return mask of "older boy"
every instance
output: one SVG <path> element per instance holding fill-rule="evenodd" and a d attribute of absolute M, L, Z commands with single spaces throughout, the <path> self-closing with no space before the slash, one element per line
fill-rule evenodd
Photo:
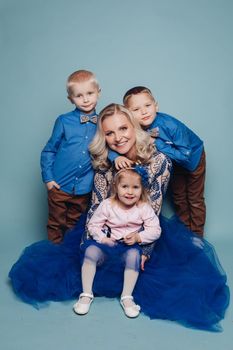
<path fill-rule="evenodd" d="M 41 154 L 41 160 L 42 178 L 46 185 L 48 192 L 48 208 L 49 208 L 47 229 L 48 231 L 48 238 L 55 243 L 61 242 L 66 231 L 74 226 L 82 213 L 86 211 L 89 202 L 93 181 L 93 171 L 88 147 L 96 131 L 97 116 L 95 110 L 100 93 L 100 88 L 95 76 L 92 72 L 84 70 L 80 70 L 73 73 L 68 77 L 67 86 L 68 99 L 76 106 L 75 110 L 59 116 L 56 120 L 52 134 Z"/>
<path fill-rule="evenodd" d="M 151 92 L 148 88 L 141 86 L 137 86 L 127 91 L 124 96 L 123 101 L 126 106 L 138 120 L 143 129 L 147 130 L 156 139 L 155 143 L 158 150 L 169 156 L 173 160 L 174 168 L 173 175 L 171 180 L 174 204 L 177 214 L 187 227 L 201 236 L 203 236 L 206 213 L 204 194 L 205 172 L 206 168 L 205 163 L 205 155 L 203 142 L 196 134 L 180 121 L 169 115 L 158 112 L 158 104 L 155 100 Z"/>

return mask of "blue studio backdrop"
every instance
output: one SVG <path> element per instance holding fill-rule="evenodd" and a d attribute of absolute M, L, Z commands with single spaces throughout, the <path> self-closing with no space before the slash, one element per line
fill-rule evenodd
<path fill-rule="evenodd" d="M 1 125 L 0 151 L 1 155 L 1 245 L 3 249 L 13 241 L 17 242 L 19 251 L 27 244 L 46 237 L 47 202 L 45 189 L 41 179 L 39 161 L 42 148 L 50 136 L 55 119 L 60 114 L 68 111 L 73 108 L 66 97 L 65 82 L 69 74 L 78 69 L 88 69 L 96 73 L 102 89 L 98 110 L 111 102 L 121 103 L 124 92 L 131 87 L 137 85 L 144 85 L 150 88 L 159 101 L 160 110 L 177 117 L 191 128 L 204 140 L 207 157 L 206 195 L 207 211 L 206 236 L 210 241 L 214 241 L 232 238 L 232 204 L 233 192 L 232 177 L 233 173 L 232 156 L 233 75 L 232 60 L 233 51 L 232 38 L 232 24 L 233 4 L 232 0 L 149 0 L 141 1 L 125 0 L 123 3 L 111 0 L 88 1 L 74 0 L 2 0 L 0 6 L 1 83 L 0 87 L 1 111 L 0 121 Z"/>

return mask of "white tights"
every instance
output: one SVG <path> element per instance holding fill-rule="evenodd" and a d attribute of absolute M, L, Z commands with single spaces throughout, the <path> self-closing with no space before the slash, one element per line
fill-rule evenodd
<path fill-rule="evenodd" d="M 101 249 L 94 245 L 90 245 L 86 250 L 83 264 L 82 269 L 82 282 L 83 292 L 91 294 L 92 290 L 93 283 L 96 271 L 96 266 L 104 263 L 104 254 Z M 124 279 L 122 294 L 122 296 L 131 296 L 132 294 L 138 278 L 140 262 L 140 254 L 138 250 L 134 248 L 129 248 L 126 252 L 124 258 L 125 262 Z M 90 301 L 83 298 L 83 302 L 88 302 Z"/>

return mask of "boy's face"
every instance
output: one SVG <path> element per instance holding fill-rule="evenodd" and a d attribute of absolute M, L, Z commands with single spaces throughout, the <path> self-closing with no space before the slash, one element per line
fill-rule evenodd
<path fill-rule="evenodd" d="M 144 128 L 146 128 L 150 126 L 154 120 L 158 111 L 158 105 L 155 101 L 148 93 L 145 92 L 134 95 L 132 95 L 129 99 L 127 105 L 128 109 L 132 112 L 133 116 L 139 121 L 140 125 Z"/>
<path fill-rule="evenodd" d="M 85 82 L 75 83 L 73 84 L 70 95 L 68 97 L 71 102 L 79 109 L 84 112 L 89 114 L 93 112 L 95 110 L 100 93 L 100 89 L 98 88 L 96 84 L 90 81 L 83 81 Z"/>

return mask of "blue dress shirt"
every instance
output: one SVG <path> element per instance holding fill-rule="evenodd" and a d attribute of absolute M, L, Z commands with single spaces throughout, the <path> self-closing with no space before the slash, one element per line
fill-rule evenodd
<path fill-rule="evenodd" d="M 204 148 L 202 140 L 191 130 L 187 126 L 177 119 L 171 116 L 164 113 L 159 112 L 153 122 L 147 130 L 148 131 L 155 128 L 158 130 L 158 135 L 155 140 L 156 148 L 161 152 L 165 154 L 180 165 L 190 171 L 194 171 L 197 167 L 200 161 L 201 156 Z"/>
<path fill-rule="evenodd" d="M 151 132 L 154 128 L 158 134 L 155 139 L 155 144 L 157 149 L 161 152 L 165 154 L 174 161 L 186 169 L 190 171 L 194 171 L 197 167 L 200 161 L 201 156 L 204 148 L 203 142 L 195 133 L 179 120 L 171 116 L 164 113 L 158 112 L 153 122 L 145 131 Z M 113 162 L 120 154 L 110 150 L 108 154 L 109 160 Z"/>
<path fill-rule="evenodd" d="M 55 181 L 60 185 L 60 189 L 67 193 L 80 195 L 88 193 L 92 190 L 94 174 L 88 147 L 94 136 L 96 131 L 96 124 L 90 122 L 81 123 L 80 116 L 84 114 L 76 108 L 75 110 L 58 117 L 55 123 L 51 137 L 42 151 L 41 156 L 41 161 L 42 177 L 44 182 Z M 95 112 L 89 115 L 91 116 L 95 115 Z"/>

